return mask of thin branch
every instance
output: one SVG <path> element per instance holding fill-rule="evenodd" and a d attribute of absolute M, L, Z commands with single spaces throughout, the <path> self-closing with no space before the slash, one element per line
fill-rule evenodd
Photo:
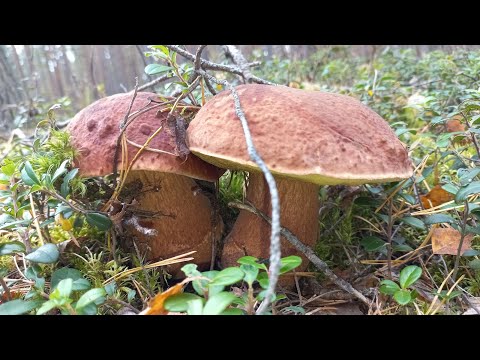
<path fill-rule="evenodd" d="M 202 69 L 207 69 L 219 71 L 223 71 L 231 73 L 242 76 L 244 74 L 240 68 L 227 65 L 218 64 L 205 60 L 201 59 L 201 65 Z M 195 55 L 175 45 L 163 45 L 167 48 L 192 61 L 195 61 Z M 251 80 L 256 83 L 271 85 L 275 85 L 275 84 L 252 75 Z M 248 66 L 255 66 L 259 64 L 253 63 L 249 63 Z"/>
<path fill-rule="evenodd" d="M 281 252 L 280 243 L 280 208 L 279 197 L 276 183 L 273 176 L 265 163 L 258 153 L 254 145 L 246 117 L 240 102 L 239 96 L 234 87 L 227 80 L 219 80 L 202 70 L 196 70 L 198 74 L 217 84 L 221 84 L 231 91 L 234 101 L 236 115 L 240 120 L 245 137 L 248 152 L 250 159 L 256 163 L 263 173 L 266 181 L 268 185 L 271 199 L 272 217 L 272 228 L 271 232 L 269 278 L 269 286 L 266 293 L 265 298 L 258 309 L 256 314 L 262 314 L 271 302 L 279 276 Z"/>
<path fill-rule="evenodd" d="M 466 198 L 463 213 L 461 227 L 461 235 L 458 247 L 454 265 L 454 269 L 452 277 L 452 281 L 455 281 L 458 271 L 460 258 L 461 256 L 463 244 L 466 235 L 467 219 L 468 221 L 469 205 L 468 201 Z"/>
<path fill-rule="evenodd" d="M 138 91 L 142 91 L 146 89 L 154 86 L 170 78 L 174 78 L 168 74 L 166 74 L 164 75 L 159 77 L 139 87 L 138 86 Z"/>
<path fill-rule="evenodd" d="M 211 93 L 214 97 L 217 93 L 213 87 L 210 82 L 207 78 L 203 78 L 208 89 L 210 93 Z"/>
<path fill-rule="evenodd" d="M 281 235 L 294 246 L 297 250 L 301 252 L 321 271 L 334 283 L 342 289 L 358 298 L 360 300 L 367 305 L 371 306 L 371 301 L 370 301 L 350 284 L 344 280 L 340 278 L 330 270 L 327 264 L 317 257 L 312 249 L 301 242 L 292 232 L 285 228 L 281 227 L 280 230 Z M 252 206 L 240 203 L 229 203 L 228 206 L 248 211 L 260 217 L 271 225 L 271 219 L 259 210 Z"/>
<path fill-rule="evenodd" d="M 0 276 L 0 284 L 4 289 L 5 295 L 6 293 L 7 301 L 10 301 L 12 299 L 10 290 L 9 289 L 7 285 L 2 276 Z"/>
<path fill-rule="evenodd" d="M 230 56 L 235 64 L 239 67 L 242 72 L 242 76 L 245 82 L 249 83 L 252 82 L 252 77 L 255 77 L 254 76 L 250 71 L 247 60 L 245 58 L 241 52 L 240 52 L 236 46 L 232 45 L 223 45 L 222 47 L 226 53 L 226 54 Z"/>
<path fill-rule="evenodd" d="M 120 136 L 118 136 L 116 145 L 115 150 L 113 162 L 113 187 L 115 188 L 117 184 L 118 164 L 118 159 L 120 147 L 121 140 L 122 138 L 123 132 L 121 132 Z M 135 86 L 133 95 L 127 111 L 123 120 L 120 125 L 120 130 L 123 130 L 125 128 L 128 121 L 128 118 L 132 109 L 134 101 L 137 95 L 138 89 L 138 77 L 136 77 L 135 80 Z"/>

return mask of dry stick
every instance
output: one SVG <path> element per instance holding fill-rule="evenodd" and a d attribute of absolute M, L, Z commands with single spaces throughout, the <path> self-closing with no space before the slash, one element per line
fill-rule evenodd
<path fill-rule="evenodd" d="M 461 231 L 461 235 L 454 265 L 454 271 L 452 277 L 452 281 L 455 281 L 458 272 L 460 256 L 461 256 L 462 248 L 464 240 L 466 233 L 466 229 L 469 210 L 468 201 L 466 198 L 465 203 L 465 205 L 462 218 Z"/>
<path fill-rule="evenodd" d="M 127 123 L 134 101 L 137 95 L 138 87 L 138 77 L 136 77 L 135 80 L 135 86 L 133 95 L 127 111 L 123 120 L 120 125 L 120 131 L 121 131 L 120 135 L 117 139 L 117 142 L 114 155 L 113 164 L 113 187 L 116 188 L 117 184 L 118 165 L 117 164 L 118 160 L 119 150 L 121 140 L 123 137 L 123 131 L 122 131 L 125 127 Z"/>
<path fill-rule="evenodd" d="M 257 314 L 261 314 L 265 312 L 272 299 L 279 276 L 281 252 L 280 243 L 280 205 L 278 192 L 275 180 L 265 163 L 258 153 L 254 145 L 246 117 L 241 106 L 239 96 L 234 87 L 227 80 L 219 80 L 202 70 L 195 71 L 200 75 L 215 83 L 223 85 L 231 91 L 234 100 L 235 112 L 241 123 L 245 137 L 248 152 L 250 159 L 256 163 L 263 173 L 268 186 L 271 199 L 272 217 L 272 224 L 270 246 L 269 285 L 264 299 L 257 310 Z"/>
<path fill-rule="evenodd" d="M 173 77 L 168 74 L 161 76 L 141 86 L 136 90 L 141 91 L 154 86 L 170 78 L 174 79 L 173 78 Z"/>
<path fill-rule="evenodd" d="M 230 55 L 234 63 L 239 67 L 242 72 L 242 76 L 245 82 L 249 83 L 253 80 L 251 78 L 255 76 L 250 72 L 249 66 L 247 61 L 241 52 L 233 45 L 223 45 L 222 47 L 226 53 L 226 54 Z"/>
<path fill-rule="evenodd" d="M 203 59 L 201 59 L 201 68 L 206 69 L 229 72 L 238 75 L 243 75 L 242 70 L 237 67 L 233 67 L 228 65 L 217 64 Z M 171 50 L 192 61 L 195 61 L 195 55 L 175 45 L 163 45 Z M 256 83 L 271 85 L 275 85 L 275 84 L 252 75 L 251 80 Z M 260 64 L 256 62 L 254 63 L 249 63 L 248 66 L 255 66 Z"/>
<path fill-rule="evenodd" d="M 356 297 L 368 306 L 372 305 L 370 301 L 350 284 L 333 273 L 329 268 L 327 264 L 317 257 L 312 249 L 301 242 L 292 232 L 281 226 L 280 234 L 287 240 L 299 251 L 305 255 L 308 259 L 334 283 L 342 289 Z M 271 219 L 259 210 L 252 206 L 240 203 L 234 203 L 230 202 L 228 206 L 248 211 L 260 217 L 271 225 Z"/>
<path fill-rule="evenodd" d="M 2 276 L 0 276 L 0 284 L 4 289 L 7 299 L 7 301 L 10 301 L 12 299 L 10 291 L 7 285 Z"/>

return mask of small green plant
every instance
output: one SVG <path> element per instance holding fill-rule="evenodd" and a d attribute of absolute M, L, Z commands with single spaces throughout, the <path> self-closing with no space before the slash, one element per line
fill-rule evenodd
<path fill-rule="evenodd" d="M 422 271 L 420 267 L 413 265 L 404 268 L 400 273 L 399 284 L 391 280 L 383 280 L 380 284 L 380 292 L 384 294 L 393 296 L 393 297 L 397 303 L 404 306 L 407 305 L 413 301 L 417 295 L 416 290 L 409 290 L 408 288 L 416 282 L 420 278 Z"/>
<path fill-rule="evenodd" d="M 239 267 L 231 267 L 218 271 L 199 272 L 196 265 L 192 264 L 185 265 L 182 270 L 191 282 L 195 293 L 183 293 L 170 296 L 165 301 L 164 306 L 167 311 L 185 313 L 189 315 L 231 315 L 254 314 L 256 305 L 263 300 L 269 283 L 267 266 L 251 256 L 246 256 L 238 259 Z M 289 256 L 281 259 L 281 267 L 280 274 L 284 274 L 294 269 L 300 265 L 302 260 L 297 256 Z M 246 289 L 236 288 L 230 291 L 225 291 L 225 287 L 236 284 L 241 282 L 246 285 Z M 273 303 L 284 298 L 283 294 L 274 296 Z M 255 282 L 260 285 L 261 290 L 255 294 L 254 286 Z M 296 312 L 302 312 L 298 308 Z"/>

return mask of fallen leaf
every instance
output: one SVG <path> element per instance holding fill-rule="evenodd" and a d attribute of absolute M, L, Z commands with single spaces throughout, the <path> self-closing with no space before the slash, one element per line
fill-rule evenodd
<path fill-rule="evenodd" d="M 432 235 L 432 248 L 434 254 L 440 254 L 457 255 L 458 247 L 460 243 L 461 236 L 460 232 L 452 228 L 434 228 Z M 473 238 L 473 234 L 467 234 L 464 238 L 461 251 L 461 255 L 466 251 L 471 249 L 471 243 Z"/>
<path fill-rule="evenodd" d="M 453 200 L 454 196 L 442 188 L 441 185 L 435 185 L 430 192 L 425 195 L 420 195 L 421 202 L 424 208 L 427 209 L 434 207 Z"/>
<path fill-rule="evenodd" d="M 447 132 L 462 132 L 466 130 L 466 126 L 460 121 L 462 117 L 457 115 L 446 121 L 445 126 Z"/>
<path fill-rule="evenodd" d="M 171 296 L 182 292 L 184 284 L 183 282 L 171 287 L 167 290 L 161 293 L 156 295 L 149 303 L 148 307 L 138 315 L 167 315 L 168 311 L 164 309 L 164 304 L 165 300 Z"/>

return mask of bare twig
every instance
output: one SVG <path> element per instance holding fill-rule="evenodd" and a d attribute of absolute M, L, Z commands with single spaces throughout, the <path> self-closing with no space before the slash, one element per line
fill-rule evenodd
<path fill-rule="evenodd" d="M 466 198 L 465 202 L 465 206 L 463 212 L 462 220 L 461 225 L 461 235 L 458 248 L 457 251 L 452 278 L 452 281 L 455 281 L 458 272 L 460 257 L 461 257 L 462 249 L 463 244 L 466 233 L 467 222 L 468 218 L 469 208 L 468 201 Z"/>
<path fill-rule="evenodd" d="M 7 285 L 2 276 L 0 276 L 0 284 L 4 289 L 5 295 L 6 293 L 7 301 L 10 301 L 12 299 L 10 291 Z"/>
<path fill-rule="evenodd" d="M 117 184 L 118 164 L 118 159 L 121 140 L 123 136 L 123 132 L 121 131 L 121 132 L 117 139 L 117 142 L 114 155 L 113 164 L 113 187 L 115 188 Z M 131 110 L 133 106 L 134 101 L 137 95 L 138 89 L 138 77 L 136 77 L 135 80 L 135 86 L 133 95 L 127 111 L 123 120 L 120 125 L 120 130 L 122 130 L 126 127 Z"/>
<path fill-rule="evenodd" d="M 168 79 L 173 78 L 171 75 L 167 74 L 164 75 L 159 77 L 139 87 L 138 86 L 138 91 L 142 91 L 146 89 L 150 88 Z"/>
<path fill-rule="evenodd" d="M 134 307 L 130 304 L 121 300 L 111 297 L 107 300 L 107 303 L 114 303 L 119 304 L 130 309 L 130 310 L 136 314 L 139 314 L 140 312 L 139 310 Z"/>
<path fill-rule="evenodd" d="M 227 80 L 219 80 L 202 70 L 195 71 L 200 75 L 215 83 L 223 85 L 231 91 L 234 102 L 236 115 L 240 120 L 245 137 L 248 152 L 250 159 L 256 163 L 263 173 L 266 181 L 268 185 L 271 199 L 272 215 L 272 225 L 270 249 L 269 284 L 264 300 L 257 310 L 257 314 L 262 314 L 271 302 L 279 276 L 281 252 L 280 243 L 280 206 L 278 193 L 275 180 L 265 163 L 258 153 L 254 145 L 246 117 L 241 106 L 239 96 L 234 87 Z"/>
<path fill-rule="evenodd" d="M 309 247 L 301 242 L 292 232 L 282 226 L 280 231 L 281 235 L 294 246 L 297 250 L 301 252 L 321 271 L 334 283 L 342 289 L 358 298 L 360 300 L 367 305 L 371 306 L 371 301 L 370 301 L 350 284 L 344 280 L 340 278 L 330 270 L 327 264 L 315 255 L 314 251 Z M 240 203 L 229 203 L 228 206 L 248 211 L 260 217 L 271 225 L 271 219 L 259 210 L 252 206 Z"/>
<path fill-rule="evenodd" d="M 250 72 L 249 66 L 247 61 L 243 55 L 237 48 L 236 46 L 232 45 L 224 45 L 222 46 L 226 54 L 230 55 L 230 56 L 235 64 L 239 67 L 242 72 L 242 76 L 245 82 L 249 83 L 253 80 L 251 78 L 255 76 Z"/>
<path fill-rule="evenodd" d="M 207 69 L 219 71 L 223 71 L 231 73 L 242 76 L 244 74 L 240 68 L 227 65 L 218 64 L 205 60 L 201 59 L 201 66 L 203 69 Z M 171 50 L 176 52 L 180 55 L 192 61 L 195 61 L 195 55 L 175 45 L 163 45 Z M 257 77 L 252 75 L 251 79 L 253 82 L 262 84 L 275 85 L 270 82 Z M 249 63 L 248 66 L 254 66 L 259 65 L 256 63 Z"/>

